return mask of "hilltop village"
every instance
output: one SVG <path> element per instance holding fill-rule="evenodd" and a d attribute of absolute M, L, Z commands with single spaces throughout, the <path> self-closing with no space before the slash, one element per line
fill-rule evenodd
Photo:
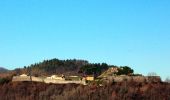
<path fill-rule="evenodd" d="M 13 76 L 12 81 L 12 82 L 21 81 L 26 81 L 41 82 L 45 83 L 62 84 L 67 84 L 72 83 L 86 85 L 90 82 L 96 82 L 100 81 L 105 82 L 103 81 L 108 82 L 125 82 L 123 81 L 129 82 L 131 81 L 143 83 L 144 82 L 161 82 L 161 78 L 158 76 L 149 76 L 135 75 L 131 73 L 128 73 L 128 75 L 117 75 L 115 74 L 119 72 L 119 70 L 124 70 L 121 68 L 116 67 L 112 67 L 110 68 L 97 77 L 93 76 L 95 75 L 83 76 L 68 76 L 61 74 L 63 75 L 58 75 L 44 76 L 34 77 L 36 76 L 31 76 L 24 74 L 19 75 L 17 76 Z"/>
<path fill-rule="evenodd" d="M 61 100 L 158 100 L 154 98 L 156 98 L 165 100 L 169 100 L 170 96 L 170 84 L 162 81 L 160 77 L 153 73 L 148 74 L 148 76 L 143 76 L 142 74 L 134 73 L 133 69 L 127 66 L 122 66 L 108 65 L 105 63 L 90 63 L 86 61 L 82 60 L 63 60 L 53 59 L 51 60 L 46 60 L 42 62 L 33 64 L 29 66 L 25 66 L 21 68 L 19 68 L 7 73 L 1 74 L 0 85 L 0 91 L 1 89 L 0 95 L 2 100 Z"/>

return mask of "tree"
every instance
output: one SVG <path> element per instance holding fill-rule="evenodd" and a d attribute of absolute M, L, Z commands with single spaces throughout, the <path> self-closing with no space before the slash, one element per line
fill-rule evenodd
<path fill-rule="evenodd" d="M 133 74 L 134 70 L 127 66 L 122 66 L 122 68 L 121 66 L 119 70 L 118 68 L 118 72 L 115 74 L 120 75 L 128 75 Z"/>
<path fill-rule="evenodd" d="M 26 67 L 28 68 L 28 72 L 30 77 L 31 82 L 32 80 L 32 71 L 31 67 Z"/>

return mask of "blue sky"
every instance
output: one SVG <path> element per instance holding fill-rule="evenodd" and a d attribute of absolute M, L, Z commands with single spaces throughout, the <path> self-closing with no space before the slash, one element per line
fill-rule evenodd
<path fill-rule="evenodd" d="M 73 58 L 89 60 L 91 62 L 104 62 L 115 65 L 127 65 L 132 67 L 136 73 L 141 73 L 145 75 L 150 72 L 155 72 L 163 78 L 170 76 L 170 29 L 169 31 L 170 23 L 170 0 L 1 0 L 0 3 L 0 65 L 9 69 L 13 69 L 17 67 L 22 67 L 37 62 L 39 62 L 45 59 L 57 58 L 62 59 L 73 59 Z"/>

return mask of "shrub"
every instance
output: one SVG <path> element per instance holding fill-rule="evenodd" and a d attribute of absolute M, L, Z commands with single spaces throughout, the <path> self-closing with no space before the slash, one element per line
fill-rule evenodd
<path fill-rule="evenodd" d="M 0 84 L 8 83 L 10 80 L 6 78 L 0 78 Z"/>

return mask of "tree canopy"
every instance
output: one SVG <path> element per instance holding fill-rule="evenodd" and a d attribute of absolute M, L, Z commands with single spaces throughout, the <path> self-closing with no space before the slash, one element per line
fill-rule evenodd
<path fill-rule="evenodd" d="M 29 74 L 31 69 L 31 74 L 35 76 L 44 75 L 60 74 L 71 75 L 91 75 L 98 76 L 104 72 L 105 71 L 109 69 L 107 68 L 115 67 L 119 67 L 114 65 L 109 65 L 105 63 L 89 63 L 88 61 L 84 60 L 75 60 L 77 59 L 70 60 L 66 60 L 53 59 L 49 60 L 45 60 L 42 62 L 36 63 L 29 66 L 25 66 L 23 67 L 25 68 L 21 69 L 15 71 L 20 71 L 16 73 L 21 73 L 23 72 Z M 133 69 L 127 66 L 122 66 L 119 68 L 119 72 L 117 72 L 117 75 L 123 75 L 121 74 L 127 75 L 131 73 L 133 73 Z"/>
<path fill-rule="evenodd" d="M 127 66 L 121 66 L 117 73 L 115 74 L 120 75 L 128 75 L 133 74 L 134 70 Z"/>

